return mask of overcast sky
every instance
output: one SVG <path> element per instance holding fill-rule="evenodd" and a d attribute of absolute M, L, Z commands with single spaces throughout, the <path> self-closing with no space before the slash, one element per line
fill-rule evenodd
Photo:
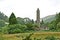
<path fill-rule="evenodd" d="M 17 17 L 23 17 L 21 18 L 28 17 L 31 19 L 36 19 L 36 11 L 38 7 L 40 10 L 40 16 L 41 18 L 49 15 L 56 14 L 56 12 L 60 12 L 60 0 L 0 0 L 0 11 L 7 15 L 7 16 L 11 16 L 10 15 L 13 11 Z"/>

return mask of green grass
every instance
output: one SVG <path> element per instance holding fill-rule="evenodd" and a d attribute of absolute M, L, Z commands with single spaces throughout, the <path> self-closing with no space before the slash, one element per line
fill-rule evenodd
<path fill-rule="evenodd" d="M 34 40 L 34 38 L 40 39 L 41 37 L 41 40 L 45 40 L 46 37 L 53 36 L 56 38 L 60 38 L 60 32 L 35 32 L 30 38 L 33 40 Z M 21 40 L 25 38 L 26 36 L 30 36 L 28 35 L 32 33 L 20 33 L 18 34 L 1 34 L 1 36 L 0 37 L 4 39 L 2 40 Z"/>

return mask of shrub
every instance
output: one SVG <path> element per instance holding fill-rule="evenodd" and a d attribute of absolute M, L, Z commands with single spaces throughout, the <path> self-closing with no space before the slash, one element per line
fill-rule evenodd
<path fill-rule="evenodd" d="M 5 26 L 1 28 L 1 32 L 5 34 L 8 34 L 8 26 Z"/>
<path fill-rule="evenodd" d="M 25 24 L 27 27 L 26 31 L 27 30 L 33 30 L 33 24 L 32 23 L 29 23 Z"/>
<path fill-rule="evenodd" d="M 11 32 L 12 34 L 15 33 L 20 33 L 24 32 L 27 27 L 25 26 L 27 25 L 15 24 L 13 25 L 8 25 L 8 31 L 9 35 Z"/>

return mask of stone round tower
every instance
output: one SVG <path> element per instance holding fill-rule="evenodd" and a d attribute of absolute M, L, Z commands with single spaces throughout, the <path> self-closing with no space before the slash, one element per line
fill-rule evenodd
<path fill-rule="evenodd" d="M 37 8 L 36 15 L 36 22 L 38 26 L 39 28 L 40 26 L 40 12 L 39 8 Z"/>

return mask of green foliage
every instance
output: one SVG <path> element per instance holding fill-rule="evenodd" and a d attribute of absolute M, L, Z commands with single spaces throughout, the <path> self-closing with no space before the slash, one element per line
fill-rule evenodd
<path fill-rule="evenodd" d="M 8 33 L 10 34 L 17 33 L 21 33 L 25 32 L 25 29 L 28 28 L 24 25 L 16 24 L 12 25 L 9 25 L 8 28 Z"/>
<path fill-rule="evenodd" d="M 33 26 L 32 27 L 34 31 L 40 30 L 41 29 L 37 26 L 39 25 L 35 23 L 31 25 Z"/>
<path fill-rule="evenodd" d="M 33 24 L 32 23 L 28 23 L 24 25 L 28 26 L 27 27 L 27 30 L 33 30 Z"/>
<path fill-rule="evenodd" d="M 23 18 L 17 17 L 18 24 L 22 24 L 22 25 L 30 23 L 34 24 L 34 20 L 32 18 L 32 20 L 28 18 Z"/>
<path fill-rule="evenodd" d="M 24 18 L 17 17 L 17 21 L 19 25 L 20 24 L 24 25 L 25 24 L 24 19 Z"/>
<path fill-rule="evenodd" d="M 34 20 L 33 19 L 31 20 L 32 24 L 34 24 Z"/>
<path fill-rule="evenodd" d="M 24 20 L 25 24 L 32 23 L 31 19 L 27 18 L 24 18 Z"/>
<path fill-rule="evenodd" d="M 49 23 L 57 18 L 55 16 L 57 15 L 50 15 L 48 16 L 47 16 L 41 19 L 45 20 L 44 21 L 44 23 L 48 23 L 47 22 Z"/>
<path fill-rule="evenodd" d="M 2 20 L 0 20 L 0 27 L 4 27 L 6 25 L 4 21 Z"/>
<path fill-rule="evenodd" d="M 33 34 L 34 33 L 31 34 L 24 39 L 22 40 L 32 40 L 30 38 Z"/>
<path fill-rule="evenodd" d="M 4 34 L 8 34 L 8 26 L 4 26 L 3 28 L 2 26 L 1 32 Z"/>
<path fill-rule="evenodd" d="M 41 22 L 40 23 L 41 28 L 42 27 L 47 26 L 46 24 L 48 23 L 44 23 L 44 22 L 43 18 Z"/>
<path fill-rule="evenodd" d="M 60 22 L 60 11 L 57 15 L 56 13 L 56 23 Z"/>
<path fill-rule="evenodd" d="M 41 25 L 45 23 L 44 22 L 42 18 Z"/>
<path fill-rule="evenodd" d="M 48 25 L 49 29 L 52 30 L 56 30 L 56 25 L 55 21 L 53 21 L 49 24 Z"/>
<path fill-rule="evenodd" d="M 48 40 L 55 40 L 57 39 L 53 36 L 49 36 L 44 39 Z"/>
<path fill-rule="evenodd" d="M 56 30 L 59 31 L 60 31 L 60 21 L 57 25 Z"/>
<path fill-rule="evenodd" d="M 9 23 L 10 25 L 15 24 L 17 24 L 17 20 L 16 17 L 12 11 L 11 17 L 10 15 L 9 19 Z"/>
<path fill-rule="evenodd" d="M 56 16 L 56 20 L 54 20 L 48 25 L 50 30 L 58 31 L 60 26 L 60 22 L 59 24 L 60 20 L 60 12 L 57 14 L 56 14 L 55 18 Z"/>
<path fill-rule="evenodd" d="M 38 24 L 34 23 L 33 25 L 34 27 L 38 27 Z"/>
<path fill-rule="evenodd" d="M 4 14 L 1 12 L 0 13 L 0 20 L 5 20 L 3 21 L 8 22 L 8 17 Z"/>
<path fill-rule="evenodd" d="M 60 28 L 60 21 L 57 25 L 57 28 Z"/>

